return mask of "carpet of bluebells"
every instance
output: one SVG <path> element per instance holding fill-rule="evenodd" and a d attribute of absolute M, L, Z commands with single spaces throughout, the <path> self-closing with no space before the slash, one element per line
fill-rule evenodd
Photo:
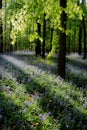
<path fill-rule="evenodd" d="M 40 57 L 36 58 L 32 52 L 12 52 L 14 53 L 0 54 L 0 130 L 87 130 L 87 60 L 83 60 L 81 56 L 79 56 L 76 54 L 67 55 L 66 74 L 66 79 L 64 80 L 58 76 L 57 75 L 57 60 L 55 57 L 51 59 L 45 59 L 45 60 Z"/>

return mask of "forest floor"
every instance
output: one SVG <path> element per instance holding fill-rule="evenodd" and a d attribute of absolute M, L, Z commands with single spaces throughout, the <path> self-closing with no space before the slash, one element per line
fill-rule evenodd
<path fill-rule="evenodd" d="M 57 77 L 57 62 L 56 58 L 48 59 L 45 60 L 40 57 L 36 58 L 32 52 L 13 52 L 15 53 L 0 54 L 0 130 L 87 130 L 87 60 L 82 60 L 82 57 L 81 57 L 76 54 L 67 55 L 66 74 L 66 79 L 64 80 L 59 77 Z"/>

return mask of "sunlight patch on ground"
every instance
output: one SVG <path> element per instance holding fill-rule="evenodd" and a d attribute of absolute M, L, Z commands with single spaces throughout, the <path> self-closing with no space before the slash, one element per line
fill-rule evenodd
<path fill-rule="evenodd" d="M 72 54 L 68 54 L 66 57 L 70 59 L 75 59 L 76 61 L 80 61 L 82 63 L 87 63 L 87 59 L 84 60 L 82 56 L 81 54 L 81 56 L 77 53 L 70 53 Z"/>
<path fill-rule="evenodd" d="M 7 77 L 6 75 L 5 77 L 7 80 L 9 76 L 12 80 L 16 77 L 18 81 L 18 84 L 14 84 L 16 85 L 16 87 L 13 94 L 12 92 L 12 99 L 13 99 L 15 104 L 21 106 L 24 113 L 28 120 L 32 120 L 32 118 L 35 118 L 33 114 L 35 114 L 37 120 L 38 118 L 41 120 L 45 123 L 49 125 L 50 123 L 50 117 L 49 113 L 50 113 L 49 107 L 53 104 L 52 108 L 54 112 L 57 109 L 61 111 L 61 107 L 63 108 L 63 112 L 66 111 L 64 117 L 67 113 L 67 117 L 69 118 L 73 117 L 66 112 L 70 112 L 70 114 L 77 112 L 77 115 L 78 117 L 83 114 L 86 116 L 87 116 L 87 96 L 83 94 L 83 91 L 79 91 L 79 89 L 77 89 L 70 83 L 68 83 L 60 79 L 54 75 L 49 75 L 51 74 L 47 72 L 37 66 L 32 65 L 26 62 L 27 58 L 26 60 L 21 59 L 20 61 L 21 57 L 12 56 L 6 55 L 1 55 L 2 59 L 4 60 L 2 63 L 1 67 L 1 71 L 0 73 L 6 73 Z M 44 105 L 46 106 L 49 111 L 44 113 L 41 107 L 39 103 L 40 102 L 45 103 Z M 8 92 L 7 90 L 7 97 L 11 98 L 10 91 Z M 39 125 L 37 121 L 34 121 L 36 122 L 32 125 Z M 30 91 L 34 93 L 31 94 L 29 93 Z M 75 71 L 76 68 L 72 70 Z M 40 113 L 37 115 L 38 111 Z M 59 103 L 59 107 L 57 106 Z M 72 68 L 72 66 L 69 67 Z M 12 82 L 14 82 L 13 81 L 9 81 Z M 70 111 L 68 110 L 69 108 L 70 110 Z M 61 116 L 63 116 L 62 113 Z M 78 73 L 79 75 L 79 70 Z M 29 112 L 32 111 L 31 113 Z"/>
<path fill-rule="evenodd" d="M 23 55 L 35 55 L 35 52 L 31 51 L 15 51 L 13 52 L 12 53 L 12 54 Z"/>

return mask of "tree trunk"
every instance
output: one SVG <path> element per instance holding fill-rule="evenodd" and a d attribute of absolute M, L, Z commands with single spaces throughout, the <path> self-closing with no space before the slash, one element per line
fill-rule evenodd
<path fill-rule="evenodd" d="M 38 38 L 36 42 L 36 56 L 39 55 L 41 55 L 41 42 L 39 38 Z M 40 38 L 41 34 L 41 24 L 39 23 L 37 23 L 37 32 Z"/>
<path fill-rule="evenodd" d="M 71 49 L 70 46 L 70 36 L 68 36 L 68 53 L 70 54 Z"/>
<path fill-rule="evenodd" d="M 11 44 L 11 40 L 12 41 L 10 37 L 9 36 L 10 47 L 10 51 L 11 51 L 15 50 L 13 49 L 13 45 Z M 12 24 L 11 21 L 9 25 L 10 27 L 10 34 L 12 30 Z"/>
<path fill-rule="evenodd" d="M 6 39 L 7 39 L 6 35 L 6 23 L 7 25 L 6 20 L 6 9 L 7 1 L 5 0 L 5 6 L 4 4 L 5 9 L 5 13 L 4 26 L 4 30 L 3 30 L 5 33 L 4 32 L 4 37 L 3 42 L 4 40 L 3 46 L 3 50 L 4 52 L 7 51 L 8 47 L 7 49 L 6 43 Z"/>
<path fill-rule="evenodd" d="M 61 26 L 63 30 L 60 30 L 59 39 L 59 49 L 58 62 L 58 75 L 63 78 L 65 78 L 65 73 L 66 59 L 66 32 L 65 34 L 66 26 L 66 18 L 67 18 L 66 14 L 64 10 L 62 10 L 61 17 L 60 21 L 61 19 Z M 60 0 L 60 7 L 65 8 L 66 8 L 66 0 Z"/>
<path fill-rule="evenodd" d="M 2 22 L 2 18 L 0 16 L 0 53 L 3 53 L 3 31 Z M 2 9 L 2 0 L 0 0 L 0 9 Z"/>
<path fill-rule="evenodd" d="M 82 27 L 82 22 L 80 23 L 79 32 L 79 39 L 78 50 L 78 54 L 81 55 L 82 51 L 82 29 L 81 25 Z M 78 7 L 80 5 L 80 1 L 78 0 L 77 3 Z"/>
<path fill-rule="evenodd" d="M 82 27 L 80 27 L 79 30 L 79 41 L 78 52 L 80 56 L 82 52 Z"/>
<path fill-rule="evenodd" d="M 83 15 L 82 18 L 83 27 L 84 37 L 84 54 L 83 59 L 86 59 L 86 30 L 85 19 Z M 82 4 L 84 8 L 85 6 L 85 0 L 82 0 Z"/>
<path fill-rule="evenodd" d="M 51 34 L 50 41 L 50 52 L 52 50 L 52 46 L 53 34 L 53 30 L 54 30 L 52 26 L 51 30 Z"/>
<path fill-rule="evenodd" d="M 45 42 L 46 30 L 46 19 L 45 18 L 46 14 L 44 14 L 44 15 L 43 28 L 43 38 L 42 51 L 42 57 L 45 58 Z"/>
<path fill-rule="evenodd" d="M 86 59 L 86 29 L 84 16 L 83 17 L 83 18 L 82 22 L 83 20 L 83 25 L 84 37 L 84 54 L 83 59 Z"/>

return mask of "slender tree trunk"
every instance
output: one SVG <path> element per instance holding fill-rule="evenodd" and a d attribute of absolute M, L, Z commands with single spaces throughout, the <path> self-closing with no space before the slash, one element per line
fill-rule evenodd
<path fill-rule="evenodd" d="M 78 54 L 81 55 L 82 51 L 82 29 L 81 25 L 82 27 L 82 22 L 80 23 L 79 32 L 79 39 L 78 50 Z M 78 0 L 77 3 L 78 7 L 80 5 L 80 1 Z"/>
<path fill-rule="evenodd" d="M 76 28 L 74 31 L 73 42 L 74 46 L 73 51 L 76 52 Z"/>
<path fill-rule="evenodd" d="M 86 59 L 86 27 L 85 22 L 85 18 L 86 17 L 82 16 L 83 29 L 84 35 L 84 54 L 83 59 Z M 82 4 L 84 8 L 85 6 L 85 0 L 82 0 Z"/>
<path fill-rule="evenodd" d="M 53 30 L 54 30 L 52 26 L 51 30 L 51 34 L 50 41 L 50 52 L 52 50 L 52 46 L 53 34 Z"/>
<path fill-rule="evenodd" d="M 44 15 L 43 28 L 43 38 L 42 51 L 42 57 L 45 58 L 45 43 L 46 31 L 46 19 L 45 18 L 46 14 L 44 14 Z"/>
<path fill-rule="evenodd" d="M 0 53 L 3 53 L 3 30 L 2 23 L 2 19 L 0 15 Z M 0 9 L 2 9 L 2 0 L 0 0 Z"/>
<path fill-rule="evenodd" d="M 68 36 L 68 53 L 70 54 L 71 49 L 70 48 L 70 36 Z"/>
<path fill-rule="evenodd" d="M 80 56 L 82 52 L 82 27 L 80 27 L 79 30 L 79 41 L 78 52 Z"/>
<path fill-rule="evenodd" d="M 36 56 L 39 55 L 41 55 L 41 42 L 39 38 L 38 38 L 36 42 Z M 41 34 L 41 24 L 39 23 L 37 23 L 37 32 L 40 38 Z"/>
<path fill-rule="evenodd" d="M 84 16 L 83 17 L 83 18 L 82 22 L 83 20 L 83 25 L 84 37 L 84 54 L 83 59 L 86 59 L 86 29 Z"/>
<path fill-rule="evenodd" d="M 60 21 L 61 19 L 61 26 L 63 30 L 64 28 L 64 31 L 60 30 L 59 39 L 59 49 L 58 62 L 58 75 L 62 77 L 63 78 L 65 78 L 65 73 L 66 59 L 66 32 L 65 34 L 66 26 L 66 18 L 67 18 L 66 14 L 64 10 L 62 10 L 61 17 Z M 66 0 L 60 0 L 60 7 L 65 8 L 66 8 Z"/>
<path fill-rule="evenodd" d="M 3 26 L 5 26 L 4 30 L 5 34 L 4 32 L 4 37 L 3 50 L 6 51 L 7 50 L 6 43 L 6 23 L 7 25 L 6 20 L 6 9 L 7 1 L 5 0 L 5 6 L 4 4 L 5 10 L 5 17 L 4 21 L 5 19 L 4 23 L 5 25 Z"/>
<path fill-rule="evenodd" d="M 11 44 L 11 40 L 12 41 L 10 37 L 9 36 L 10 47 L 10 51 L 13 51 L 13 45 Z M 12 30 L 12 24 L 11 21 L 9 25 L 10 27 L 10 34 Z"/>

